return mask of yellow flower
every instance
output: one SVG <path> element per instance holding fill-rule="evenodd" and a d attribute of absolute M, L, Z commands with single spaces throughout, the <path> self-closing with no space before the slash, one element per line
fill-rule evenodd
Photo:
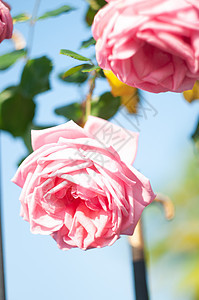
<path fill-rule="evenodd" d="M 199 80 L 197 80 L 194 85 L 192 90 L 188 90 L 184 92 L 183 93 L 184 98 L 189 102 L 191 103 L 193 101 L 199 99 Z"/>
<path fill-rule="evenodd" d="M 114 97 L 120 96 L 122 105 L 124 105 L 129 113 L 133 113 L 132 114 L 137 112 L 137 105 L 139 101 L 139 97 L 137 88 L 129 86 L 120 81 L 113 73 L 112 71 L 104 70 L 104 73 L 108 81 L 111 88 L 111 93 L 112 93 Z"/>

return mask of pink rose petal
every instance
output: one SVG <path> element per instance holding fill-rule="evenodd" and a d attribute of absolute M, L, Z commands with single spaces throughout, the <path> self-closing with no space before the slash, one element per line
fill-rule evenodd
<path fill-rule="evenodd" d="M 73 122 L 40 131 L 33 131 L 32 138 L 35 151 L 21 164 L 13 180 L 18 185 L 23 189 L 20 197 L 21 205 L 21 216 L 30 223 L 31 232 L 44 235 L 51 235 L 57 242 L 59 248 L 66 250 L 76 247 L 83 249 L 97 248 L 111 245 L 123 234 L 132 234 L 144 208 L 153 201 L 155 196 L 152 190 L 148 179 L 133 168 L 130 164 L 136 157 L 138 134 L 128 131 L 108 122 L 95 117 L 90 117 L 86 124 L 84 130 Z M 120 147 L 117 149 L 118 143 Z"/>
<path fill-rule="evenodd" d="M 177 92 L 181 92 L 192 88 L 195 82 L 199 77 L 199 52 L 198 48 L 199 32 L 199 5 L 197 0 L 125 0 L 109 0 L 107 4 L 96 14 L 92 27 L 93 35 L 96 40 L 96 57 L 99 65 L 104 69 L 110 70 L 125 84 L 156 93 L 170 91 Z"/>

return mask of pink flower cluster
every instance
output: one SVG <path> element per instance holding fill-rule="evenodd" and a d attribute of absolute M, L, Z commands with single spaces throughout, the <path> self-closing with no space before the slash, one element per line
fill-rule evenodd
<path fill-rule="evenodd" d="M 131 235 L 132 234 L 144 208 L 153 201 L 155 196 L 152 190 L 148 179 L 131 166 L 136 154 L 138 135 L 106 121 L 95 117 L 90 117 L 83 129 L 71 121 L 66 124 L 39 131 L 32 131 L 32 143 L 34 151 L 20 166 L 13 180 L 18 185 L 23 189 L 20 197 L 21 205 L 21 216 L 30 223 L 31 233 L 50 235 L 56 240 L 59 247 L 65 250 L 76 247 L 86 249 L 111 245 L 123 234 Z M 118 153 L 115 147 L 119 145 Z"/>
<path fill-rule="evenodd" d="M 6 2 L 0 1 L 0 41 L 1 43 L 4 39 L 8 39 L 12 37 L 13 25 L 13 23 L 12 18 L 10 14 L 9 5 L 8 6 Z"/>
<path fill-rule="evenodd" d="M 98 12 L 95 17 L 92 29 L 94 37 L 97 41 L 96 48 L 97 61 L 103 69 L 112 70 L 115 75 L 123 82 L 129 85 L 148 91 L 156 93 L 169 91 L 180 92 L 193 88 L 194 83 L 199 77 L 199 0 L 107 0 L 108 4 Z"/>

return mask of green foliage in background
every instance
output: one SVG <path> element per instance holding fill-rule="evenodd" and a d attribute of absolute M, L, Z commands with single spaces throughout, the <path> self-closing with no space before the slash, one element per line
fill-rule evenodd
<path fill-rule="evenodd" d="M 50 90 L 50 74 L 53 68 L 53 62 L 46 56 L 35 58 L 30 57 L 31 45 L 27 45 L 27 48 L 18 49 L 14 49 L 10 52 L 0 55 L 0 71 L 3 72 L 10 68 L 20 60 L 24 62 L 24 65 L 19 83 L 15 86 L 11 86 L 12 82 L 8 83 L 8 88 L 0 92 L 0 129 L 4 130 L 10 133 L 15 137 L 21 137 L 26 145 L 28 152 L 32 151 L 30 143 L 30 137 L 27 133 L 30 129 L 35 127 L 42 128 L 43 124 L 42 125 L 34 123 L 35 112 L 37 111 L 35 97 L 39 94 L 46 92 Z M 68 84 L 80 86 L 84 84 L 88 86 L 88 94 L 91 98 L 91 114 L 105 119 L 109 119 L 115 116 L 121 105 L 126 106 L 128 112 L 134 113 L 138 110 L 132 109 L 123 102 L 122 94 L 115 98 L 112 92 L 107 92 L 101 95 L 94 96 L 93 92 L 95 85 L 95 81 L 100 80 L 106 80 L 103 71 L 93 59 L 95 53 L 94 49 L 95 41 L 92 36 L 86 40 L 80 41 L 80 54 L 70 49 L 61 49 L 59 53 L 63 55 L 63 66 L 65 63 L 65 70 L 60 71 L 57 78 L 66 84 L 66 90 Z M 71 119 L 81 126 L 83 126 L 85 119 L 85 104 L 87 97 L 83 96 L 75 102 L 71 98 L 71 103 L 55 109 L 55 114 L 63 116 L 68 120 Z M 65 13 L 67 18 L 67 13 L 75 13 L 75 8 L 68 5 L 63 5 L 38 16 L 33 16 L 26 12 L 22 12 L 13 18 L 14 23 L 22 23 L 26 22 L 26 26 L 31 27 L 38 21 L 57 17 Z M 88 4 L 84 22 L 90 27 L 94 17 L 100 8 L 108 3 L 104 0 L 85 0 Z M 86 56 L 81 54 L 81 49 L 86 50 L 88 47 L 93 53 L 92 58 Z M 73 58 L 73 61 L 79 63 L 68 70 L 67 61 Z M 193 136 L 195 140 L 197 132 Z"/>
<path fill-rule="evenodd" d="M 105 119 L 109 119 L 115 115 L 115 114 L 118 110 L 120 106 L 120 97 L 114 97 L 110 92 L 106 92 L 99 97 L 99 99 L 93 100 L 91 103 L 91 115 Z M 83 122 L 85 106 L 84 103 L 79 103 L 75 102 L 75 103 L 70 104 L 56 109 L 55 112 L 57 114 L 63 116 L 68 120 L 72 120 L 78 124 Z"/>
<path fill-rule="evenodd" d="M 53 67 L 53 62 L 46 56 L 35 58 L 30 57 L 30 45 L 23 49 L 14 49 L 10 53 L 5 53 L 0 56 L 0 71 L 3 72 L 10 68 L 20 60 L 24 62 L 24 66 L 22 70 L 20 81 L 16 86 L 11 86 L 12 82 L 8 83 L 8 88 L 0 92 L 0 129 L 7 131 L 15 137 L 21 137 L 29 153 L 32 151 L 30 136 L 30 130 L 34 128 L 40 129 L 51 126 L 51 124 L 42 125 L 34 123 L 35 115 L 37 111 L 37 103 L 34 98 L 39 94 L 46 92 L 50 90 L 50 77 Z M 58 79 L 66 84 L 66 90 L 68 84 L 75 84 L 79 86 L 83 84 L 87 84 L 91 99 L 91 113 L 96 116 L 106 119 L 113 117 L 117 112 L 121 104 L 120 97 L 115 97 L 109 92 L 94 97 L 93 92 L 96 80 L 101 79 L 106 80 L 100 67 L 89 57 L 68 49 L 61 49 L 59 53 L 63 55 L 63 63 L 66 69 L 58 74 Z M 34 26 L 37 21 L 44 21 L 49 18 L 61 16 L 60 15 L 73 12 L 76 8 L 67 5 L 63 5 L 38 16 L 33 16 L 27 12 L 23 12 L 13 17 L 14 24 L 26 22 L 26 26 Z M 82 127 L 85 120 L 85 109 L 86 95 L 85 98 L 81 98 L 77 101 L 54 110 L 57 115 L 65 116 L 66 120 L 72 119 Z M 86 24 L 90 26 L 94 16 L 100 8 L 107 3 L 103 0 L 92 0 L 88 1 L 88 8 L 85 19 Z M 80 49 L 86 49 L 95 45 L 95 40 L 91 37 L 86 40 L 80 41 Z M 75 61 L 81 63 L 69 69 L 67 67 L 67 60 L 64 55 Z M 93 56 L 95 52 L 93 46 Z"/>
<path fill-rule="evenodd" d="M 185 174 L 185 178 L 180 181 L 176 190 L 171 197 L 173 199 L 176 209 L 176 215 L 173 221 L 166 224 L 166 232 L 164 235 L 164 230 L 158 225 L 159 230 L 163 232 L 162 236 L 154 246 L 150 250 L 150 255 L 154 264 L 158 264 L 163 258 L 164 264 L 172 275 L 172 270 L 180 270 L 180 275 L 178 279 L 178 284 L 176 287 L 176 292 L 187 293 L 191 295 L 188 300 L 199 300 L 199 219 L 198 215 L 199 211 L 199 156 L 197 154 L 188 166 Z"/>

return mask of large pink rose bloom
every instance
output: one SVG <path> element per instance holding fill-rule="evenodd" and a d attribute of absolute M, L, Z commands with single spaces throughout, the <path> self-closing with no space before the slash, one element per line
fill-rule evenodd
<path fill-rule="evenodd" d="M 169 91 L 180 92 L 193 88 L 194 83 L 199 77 L 199 0 L 108 0 L 109 3 L 96 14 L 92 28 L 94 37 L 97 41 L 96 48 L 97 61 L 102 68 L 110 70 L 123 82 L 129 85 L 148 91 L 156 93 Z"/>
<path fill-rule="evenodd" d="M 13 27 L 13 23 L 12 18 L 10 14 L 9 7 L 5 2 L 0 1 L 0 42 L 1 42 L 5 39 L 10 39 L 12 36 Z"/>
<path fill-rule="evenodd" d="M 111 245 L 123 234 L 130 235 L 132 234 L 144 208 L 153 201 L 155 196 L 152 190 L 148 179 L 131 166 L 136 153 L 138 135 L 98 118 L 90 117 L 83 129 L 71 121 L 65 124 L 48 129 L 32 132 L 32 143 L 34 151 L 20 166 L 13 180 L 18 185 L 23 188 L 20 196 L 22 217 L 30 223 L 31 233 L 50 235 L 56 240 L 59 247 L 66 250 L 75 247 L 86 249 Z M 119 151 L 115 150 L 119 145 Z"/>

